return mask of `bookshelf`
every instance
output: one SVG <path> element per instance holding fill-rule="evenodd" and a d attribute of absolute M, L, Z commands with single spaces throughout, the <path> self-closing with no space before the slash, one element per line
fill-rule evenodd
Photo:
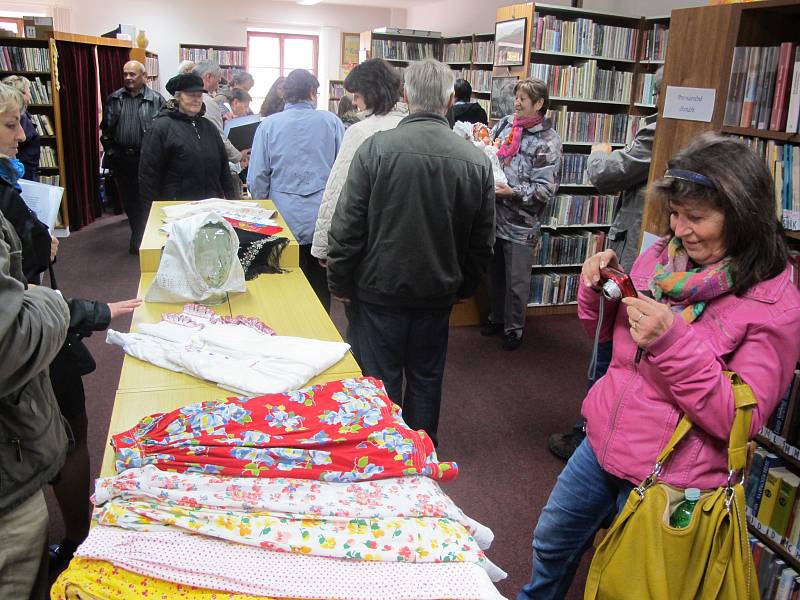
<path fill-rule="evenodd" d="M 657 69 L 665 64 L 667 46 L 668 48 L 670 16 L 641 18 L 640 28 L 639 47 L 637 54 L 638 60 L 634 70 L 634 76 L 631 103 L 631 113 L 639 115 L 648 115 L 657 111 L 653 96 L 654 88 L 654 76 Z"/>
<path fill-rule="evenodd" d="M 14 74 L 23 75 L 31 81 L 32 102 L 27 109 L 40 135 L 41 140 L 40 181 L 65 188 L 64 157 L 59 96 L 59 87 L 54 77 L 56 56 L 54 39 L 4 38 L 0 42 L 0 78 Z M 60 210 L 60 225 L 65 228 L 69 226 L 68 204 L 64 196 Z"/>
<path fill-rule="evenodd" d="M 338 114 L 338 110 L 339 100 L 347 94 L 345 89 L 343 80 L 329 80 L 328 93 L 328 110 L 334 114 Z"/>
<path fill-rule="evenodd" d="M 456 77 L 466 79 L 473 88 L 472 101 L 479 103 L 488 115 L 490 110 L 492 72 L 494 56 L 494 33 L 486 33 L 443 38 L 442 58 L 455 72 Z"/>
<path fill-rule="evenodd" d="M 156 91 L 160 91 L 159 66 L 159 58 L 157 53 L 138 48 L 132 48 L 130 55 L 132 60 L 136 60 L 142 63 L 145 67 L 147 75 L 147 82 L 149 87 Z"/>
<path fill-rule="evenodd" d="M 442 36 L 440 32 L 383 27 L 371 31 L 361 32 L 360 37 L 360 45 L 359 58 L 360 62 L 373 58 L 382 58 L 394 66 L 401 68 L 407 66 L 411 61 L 426 58 L 442 59 Z"/>
<path fill-rule="evenodd" d="M 179 61 L 190 60 L 194 62 L 198 62 L 204 60 L 211 60 L 217 63 L 222 70 L 222 77 L 227 80 L 230 80 L 231 73 L 236 70 L 246 70 L 247 60 L 247 46 L 221 46 L 223 45 L 212 46 L 200 44 L 188 44 L 181 43 L 179 46 Z"/>

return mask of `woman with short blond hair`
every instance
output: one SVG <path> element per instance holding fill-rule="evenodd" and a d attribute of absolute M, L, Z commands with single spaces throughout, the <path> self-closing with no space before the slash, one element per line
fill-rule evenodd
<path fill-rule="evenodd" d="M 26 77 L 19 75 L 11 75 L 3 79 L 2 83 L 13 87 L 22 94 L 23 106 L 20 117 L 20 123 L 25 134 L 25 140 L 18 145 L 17 158 L 23 165 L 25 169 L 22 178 L 27 180 L 38 181 L 41 146 L 41 137 L 28 112 L 28 108 L 32 99 L 30 89 L 32 84 Z"/>

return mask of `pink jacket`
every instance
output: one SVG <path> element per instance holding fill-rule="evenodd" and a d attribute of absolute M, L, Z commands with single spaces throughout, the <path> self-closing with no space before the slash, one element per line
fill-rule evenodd
<path fill-rule="evenodd" d="M 758 402 L 752 418 L 751 435 L 756 434 L 776 407 L 791 381 L 796 363 L 800 357 L 800 291 L 791 283 L 788 268 L 778 276 L 753 287 L 741 298 L 729 293 L 709 303 L 698 320 L 689 325 L 677 315 L 670 329 L 651 345 L 637 366 L 634 362 L 637 347 L 630 336 L 626 310 L 621 303 L 605 301 L 601 341 L 613 338 L 613 356 L 608 373 L 594 385 L 584 401 L 582 411 L 587 423 L 587 436 L 601 466 L 609 473 L 638 484 L 650 473 L 658 454 L 670 438 L 682 414 L 686 413 L 695 426 L 681 443 L 665 465 L 660 479 L 678 487 L 714 488 L 722 484 L 727 476 L 727 443 L 734 413 L 732 389 L 722 370 L 734 370 L 752 387 Z M 587 332 L 593 337 L 596 329 L 601 295 L 582 284 L 578 296 L 579 316 Z M 655 244 L 637 259 L 630 275 L 637 289 L 647 290 L 658 254 L 665 244 L 664 240 Z"/>

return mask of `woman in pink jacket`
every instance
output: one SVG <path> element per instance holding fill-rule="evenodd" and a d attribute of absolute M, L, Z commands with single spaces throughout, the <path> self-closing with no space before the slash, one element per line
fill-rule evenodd
<path fill-rule="evenodd" d="M 751 386 L 758 401 L 752 420 L 751 435 L 757 434 L 789 385 L 800 354 L 800 292 L 791 281 L 783 230 L 775 216 L 772 179 L 762 159 L 737 140 L 705 133 L 670 160 L 665 176 L 652 186 L 651 200 L 660 201 L 669 213 L 670 233 L 639 256 L 630 275 L 640 297 L 623 299 L 621 303 L 604 300 L 599 291 L 601 266 L 617 267 L 617 257 L 610 249 L 595 255 L 583 264 L 578 315 L 592 337 L 599 327 L 599 341 L 613 340 L 613 356 L 608 372 L 587 394 L 582 411 L 587 423 L 587 439 L 580 445 L 560 475 L 534 530 L 533 577 L 516 598 L 564 598 L 582 555 L 600 528 L 608 526 L 622 507 L 631 489 L 647 476 L 684 413 L 695 425 L 664 467 L 659 479 L 678 487 L 715 488 L 727 480 L 727 443 L 735 412 L 731 386 L 723 370 L 734 370 Z M 643 350 L 640 361 L 635 360 L 639 347 Z"/>

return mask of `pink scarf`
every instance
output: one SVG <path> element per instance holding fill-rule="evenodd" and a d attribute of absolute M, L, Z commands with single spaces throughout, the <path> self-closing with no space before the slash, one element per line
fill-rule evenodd
<path fill-rule="evenodd" d="M 500 160 L 509 160 L 519 152 L 523 129 L 526 129 L 534 127 L 542 122 L 544 118 L 538 111 L 535 115 L 528 117 L 515 117 L 512 126 L 511 132 L 506 136 L 498 150 L 497 155 Z"/>

